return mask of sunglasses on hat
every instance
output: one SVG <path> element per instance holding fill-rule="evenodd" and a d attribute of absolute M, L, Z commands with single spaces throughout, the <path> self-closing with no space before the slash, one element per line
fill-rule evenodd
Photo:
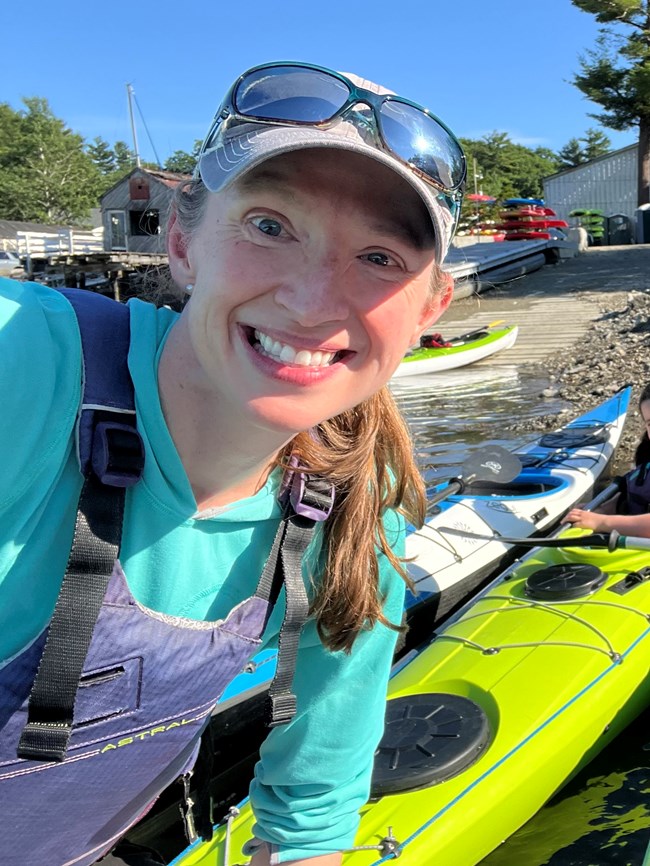
<path fill-rule="evenodd" d="M 298 127 L 305 126 L 327 129 L 354 114 L 354 123 L 364 122 L 374 133 L 374 146 L 388 152 L 436 189 L 455 198 L 462 188 L 466 174 L 465 156 L 457 139 L 445 124 L 423 107 L 409 100 L 385 91 L 369 82 L 375 90 L 359 86 L 344 74 L 311 64 L 291 62 L 262 64 L 245 72 L 234 83 L 216 116 L 200 151 L 199 157 L 219 145 L 220 138 L 233 123 L 240 122 L 271 124 Z"/>

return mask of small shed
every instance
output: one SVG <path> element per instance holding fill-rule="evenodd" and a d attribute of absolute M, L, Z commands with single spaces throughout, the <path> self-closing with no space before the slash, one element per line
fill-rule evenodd
<path fill-rule="evenodd" d="M 188 179 L 190 175 L 139 167 L 134 169 L 106 192 L 100 199 L 106 251 L 121 251 L 139 253 L 165 253 L 164 238 L 162 234 L 174 189 L 183 181 Z"/>
<path fill-rule="evenodd" d="M 622 214 L 634 221 L 637 204 L 637 177 L 638 145 L 635 143 L 582 164 L 562 171 L 544 179 L 544 201 L 563 219 L 568 219 L 569 213 L 575 209 L 597 209 L 602 211 L 604 215 Z"/>

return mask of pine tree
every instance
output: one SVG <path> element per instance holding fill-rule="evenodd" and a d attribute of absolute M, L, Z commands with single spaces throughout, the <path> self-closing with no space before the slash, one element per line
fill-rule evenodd
<path fill-rule="evenodd" d="M 136 157 L 134 152 L 123 140 L 117 140 L 114 145 L 113 150 L 115 162 L 115 170 L 121 174 L 124 174 L 132 170 L 136 164 Z"/>
<path fill-rule="evenodd" d="M 584 153 L 586 160 L 591 160 L 607 154 L 611 149 L 611 141 L 607 135 L 600 130 L 593 128 L 589 128 L 583 137 L 579 140 L 584 143 Z"/>
<path fill-rule="evenodd" d="M 116 157 L 114 152 L 106 141 L 100 137 L 95 137 L 94 141 L 85 148 L 87 152 L 102 175 L 111 175 L 116 169 Z"/>
<path fill-rule="evenodd" d="M 564 147 L 559 150 L 557 154 L 562 163 L 562 168 L 574 167 L 586 161 L 586 156 L 583 147 L 577 138 L 571 138 Z"/>
<path fill-rule="evenodd" d="M 591 115 L 605 126 L 618 131 L 638 127 L 638 204 L 650 203 L 650 0 L 571 0 L 576 7 L 594 16 L 602 27 L 594 49 L 588 50 L 580 60 L 580 72 L 574 76 L 573 83 L 592 101 L 603 107 L 603 113 Z"/>

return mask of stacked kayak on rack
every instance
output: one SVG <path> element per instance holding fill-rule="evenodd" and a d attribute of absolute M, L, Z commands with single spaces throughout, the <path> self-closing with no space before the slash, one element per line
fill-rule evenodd
<path fill-rule="evenodd" d="M 371 801 L 364 807 L 354 849 L 345 853 L 343 864 L 365 866 L 399 859 L 406 866 L 474 866 L 524 823 L 650 703 L 650 551 L 575 546 L 586 533 L 574 529 L 562 533 L 556 548 L 538 547 L 468 603 L 428 643 L 400 662 L 390 682 L 385 734 L 376 752 Z M 248 803 L 243 803 L 216 832 L 213 842 L 193 845 L 174 861 L 175 866 L 242 863 L 241 847 L 250 836 L 253 818 Z M 233 855 L 223 860 L 226 844 Z"/>
<path fill-rule="evenodd" d="M 578 208 L 572 210 L 569 214 L 570 217 L 575 219 L 575 224 L 586 229 L 590 239 L 590 244 L 597 244 L 603 242 L 605 231 L 605 217 L 602 210 L 598 209 L 592 209 Z"/>
<path fill-rule="evenodd" d="M 392 380 L 408 376 L 439 372 L 468 365 L 514 345 L 518 334 L 518 329 L 515 325 L 498 328 L 486 326 L 463 335 L 450 338 L 433 347 L 419 347 L 405 357 L 393 375 Z"/>
<path fill-rule="evenodd" d="M 555 237 L 566 237 L 561 230 L 568 227 L 568 223 L 564 220 L 558 218 L 554 210 L 546 206 L 541 199 L 508 199 L 503 202 L 503 208 L 501 212 L 501 222 L 495 227 L 505 231 L 505 240 L 548 239 Z"/>

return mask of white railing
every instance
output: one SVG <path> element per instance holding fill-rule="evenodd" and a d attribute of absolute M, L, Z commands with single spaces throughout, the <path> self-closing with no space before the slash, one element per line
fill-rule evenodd
<path fill-rule="evenodd" d="M 17 232 L 14 250 L 21 256 L 44 257 L 60 254 L 80 254 L 104 251 L 103 229 L 99 228 L 92 231 L 83 231 L 70 229 L 57 232 Z"/>

